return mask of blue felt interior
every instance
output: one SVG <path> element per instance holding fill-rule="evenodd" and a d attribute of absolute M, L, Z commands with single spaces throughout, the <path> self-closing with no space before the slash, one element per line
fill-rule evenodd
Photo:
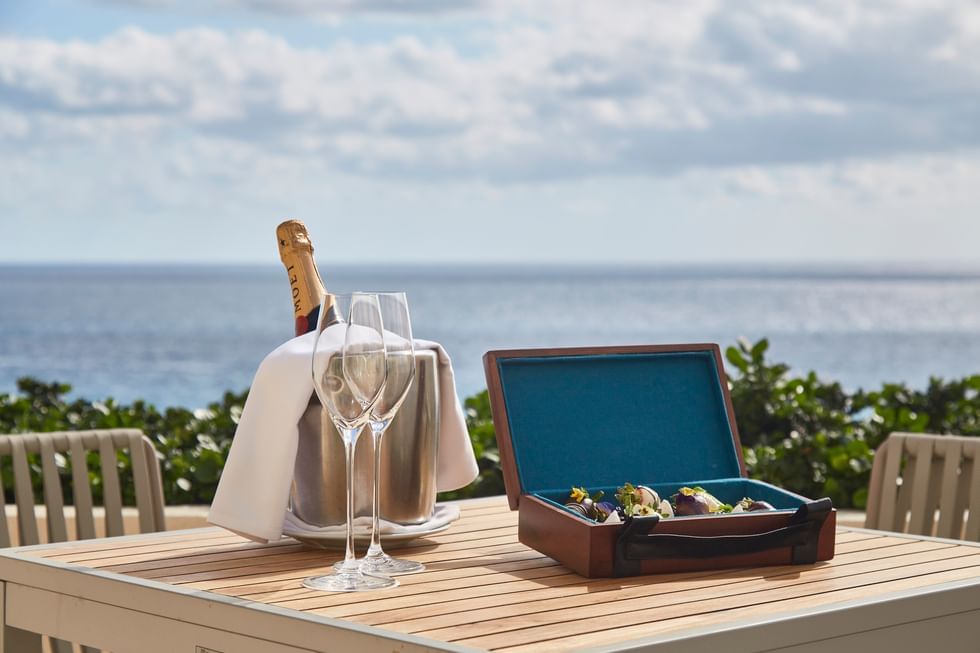
<path fill-rule="evenodd" d="M 650 484 L 637 479 L 633 483 L 647 485 L 659 494 L 662 499 L 668 499 L 682 486 L 700 486 L 724 503 L 733 504 L 747 497 L 759 501 L 766 501 L 778 510 L 795 510 L 807 500 L 803 497 L 761 481 L 742 478 L 728 478 L 699 481 L 691 481 L 679 484 L 673 483 Z M 569 500 L 569 489 L 562 488 L 535 493 L 540 497 L 576 516 L 585 519 L 580 514 L 564 508 L 564 503 Z M 606 494 L 602 500 L 616 503 L 615 498 L 616 486 L 598 487 L 585 486 L 588 491 L 593 494 L 601 490 Z"/>
<path fill-rule="evenodd" d="M 677 484 L 692 479 L 731 479 L 741 474 L 715 359 L 711 351 L 683 352 L 504 358 L 497 362 L 514 455 L 522 493 L 538 493 L 590 484 L 598 488 L 613 488 L 626 482 Z"/>

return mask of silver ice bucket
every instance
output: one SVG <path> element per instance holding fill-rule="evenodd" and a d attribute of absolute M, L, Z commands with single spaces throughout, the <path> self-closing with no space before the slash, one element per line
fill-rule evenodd
<path fill-rule="evenodd" d="M 439 429 L 439 397 L 437 377 L 437 354 L 430 350 L 416 351 L 416 378 L 406 398 L 382 439 L 380 512 L 383 519 L 403 524 L 422 523 L 431 516 L 436 498 L 436 458 Z M 299 439 L 290 498 L 291 509 L 302 520 L 312 525 L 323 526 L 345 523 L 345 458 L 342 440 L 314 395 L 299 425 Z M 373 441 L 368 427 L 357 440 L 354 461 L 355 516 L 371 515 L 374 452 Z"/>

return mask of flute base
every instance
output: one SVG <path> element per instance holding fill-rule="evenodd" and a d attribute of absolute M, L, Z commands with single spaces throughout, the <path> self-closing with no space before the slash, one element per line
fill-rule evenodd
<path fill-rule="evenodd" d="M 369 554 L 356 561 L 359 570 L 365 574 L 386 576 L 403 575 L 417 573 L 425 570 L 424 564 L 414 561 L 394 558 L 383 552 L 375 555 Z M 334 570 L 340 570 L 343 565 L 343 560 L 334 565 Z"/>
<path fill-rule="evenodd" d="M 345 592 L 368 591 L 398 587 L 398 581 L 390 577 L 378 575 L 370 575 L 362 572 L 359 567 L 355 569 L 341 569 L 333 573 L 304 579 L 303 587 L 320 591 Z"/>

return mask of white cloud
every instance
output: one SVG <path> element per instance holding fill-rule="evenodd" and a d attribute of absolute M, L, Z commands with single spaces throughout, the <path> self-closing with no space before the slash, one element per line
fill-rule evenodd
<path fill-rule="evenodd" d="M 334 20 L 345 15 L 360 14 L 394 17 L 453 15 L 463 14 L 476 10 L 487 10 L 494 4 L 494 0 L 190 0 L 196 8 L 205 8 L 210 11 L 244 9 L 269 14 L 285 16 L 313 17 Z M 90 0 L 94 3 L 155 10 L 187 4 L 189 0 Z"/>
<path fill-rule="evenodd" d="M 976 180 L 980 179 L 980 154 L 949 153 L 846 161 L 805 165 L 788 165 L 775 167 L 739 166 L 718 172 L 725 189 L 729 192 L 783 199 L 817 201 L 830 206 L 835 200 L 856 203 L 873 203 L 883 208 L 913 201 L 935 206 L 967 206 L 980 200 Z M 693 176 L 704 175 L 703 170 Z"/>
<path fill-rule="evenodd" d="M 770 192 L 754 170 L 945 153 L 980 147 L 980 12 L 969 3 L 858 3 L 828 0 L 809 4 L 627 1 L 615 3 L 497 2 L 471 12 L 461 30 L 477 30 L 486 47 L 474 55 L 449 39 L 424 41 L 411 35 L 411 22 L 405 22 L 404 36 L 367 44 L 342 41 L 323 49 L 301 48 L 263 31 L 228 34 L 208 29 L 189 29 L 162 36 L 129 27 L 98 41 L 56 41 L 8 36 L 0 38 L 0 143 L 46 155 L 87 147 L 124 160 L 137 144 L 177 160 L 187 148 L 235 149 L 241 160 L 293 159 L 344 174 L 432 179 L 483 179 L 495 182 L 631 174 L 666 175 L 694 169 L 731 169 L 736 186 Z M 454 3 L 381 0 L 375 2 L 227 0 L 224 4 L 303 14 L 352 12 L 366 7 L 404 14 L 436 10 Z"/>
<path fill-rule="evenodd" d="M 368 13 L 411 16 L 423 14 L 452 14 L 484 8 L 491 3 L 487 0 L 218 0 L 220 4 L 233 7 L 242 7 L 271 13 L 328 16 L 356 13 Z"/>

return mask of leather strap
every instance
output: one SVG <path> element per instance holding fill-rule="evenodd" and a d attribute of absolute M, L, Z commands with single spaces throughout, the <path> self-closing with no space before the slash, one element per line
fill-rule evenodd
<path fill-rule="evenodd" d="M 660 522 L 660 515 L 627 518 L 617 539 L 613 573 L 617 576 L 640 575 L 642 560 L 690 558 L 700 559 L 747 554 L 788 547 L 792 547 L 792 564 L 808 564 L 816 562 L 820 530 L 832 507 L 830 499 L 824 498 L 801 505 L 791 517 L 787 526 L 760 533 L 741 535 L 702 536 L 669 534 L 650 534 Z"/>

